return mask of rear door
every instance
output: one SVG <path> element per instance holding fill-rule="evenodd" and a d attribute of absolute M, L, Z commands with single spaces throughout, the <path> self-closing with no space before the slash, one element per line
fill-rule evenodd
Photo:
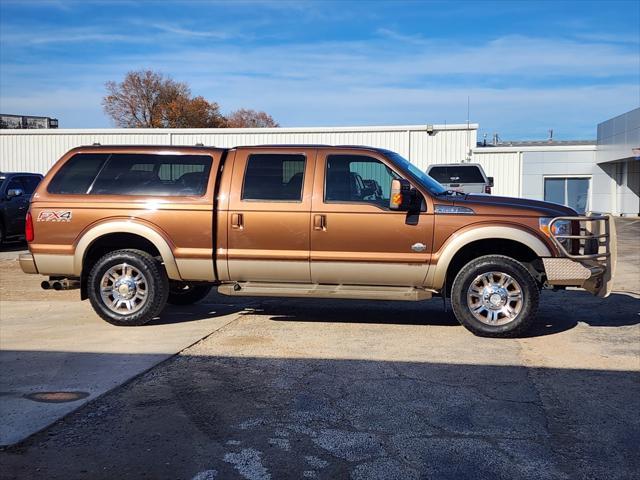
<path fill-rule="evenodd" d="M 227 219 L 228 243 L 227 255 L 230 280 L 241 281 L 291 282 L 309 283 L 311 279 L 309 262 L 311 202 L 314 176 L 316 149 L 302 147 L 294 149 L 244 148 L 236 150 L 232 176 Z"/>
<path fill-rule="evenodd" d="M 390 162 L 378 152 L 364 152 L 335 150 L 319 150 L 314 187 L 311 240 L 311 275 L 313 283 L 326 284 L 422 286 L 429 266 L 433 228 L 432 207 L 420 214 L 416 225 L 407 224 L 407 213 L 388 209 L 391 179 L 400 177 Z"/>

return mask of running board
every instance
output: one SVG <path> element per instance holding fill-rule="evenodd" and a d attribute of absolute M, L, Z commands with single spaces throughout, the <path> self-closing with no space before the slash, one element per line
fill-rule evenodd
<path fill-rule="evenodd" d="M 418 287 L 377 286 L 345 285 L 302 284 L 282 283 L 240 282 L 232 284 L 223 284 L 218 287 L 218 293 L 230 296 L 257 296 L 280 297 L 301 297 L 324 298 L 380 300 L 415 301 L 426 300 L 432 297 L 433 291 Z"/>

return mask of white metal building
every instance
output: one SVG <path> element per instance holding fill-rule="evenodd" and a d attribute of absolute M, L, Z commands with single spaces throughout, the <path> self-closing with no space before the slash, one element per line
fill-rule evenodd
<path fill-rule="evenodd" d="M 385 148 L 396 151 L 424 170 L 429 164 L 471 161 L 480 163 L 495 182 L 493 194 L 553 201 L 566 204 L 578 209 L 634 216 L 640 213 L 640 107 L 598 125 L 598 142 L 516 142 L 476 148 L 478 124 L 305 128 L 236 129 L 116 129 L 0 130 L 0 171 L 28 171 L 45 173 L 60 156 L 73 147 L 92 144 L 189 145 L 201 144 L 223 147 L 263 144 L 299 144 L 366 145 Z"/>
<path fill-rule="evenodd" d="M 476 145 L 478 124 L 473 124 L 448 125 L 421 125 L 366 127 L 288 128 L 218 129 L 106 129 L 0 130 L 0 171 L 26 171 L 44 173 L 66 152 L 74 147 L 96 143 L 107 145 L 111 144 L 142 145 L 192 145 L 201 144 L 220 147 L 266 144 L 317 144 L 340 145 L 364 145 L 385 148 L 398 152 L 425 170 L 429 163 L 446 163 L 459 162 L 468 159 L 472 148 Z"/>
<path fill-rule="evenodd" d="M 599 124 L 597 142 L 516 142 L 506 145 L 479 147 L 473 149 L 473 161 L 482 164 L 488 176 L 494 176 L 497 187 L 494 193 L 563 203 L 579 210 L 611 213 L 616 215 L 633 216 L 640 215 L 640 107 Z"/>

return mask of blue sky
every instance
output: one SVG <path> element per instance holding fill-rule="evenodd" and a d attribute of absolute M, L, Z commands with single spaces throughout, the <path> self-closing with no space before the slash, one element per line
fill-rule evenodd
<path fill-rule="evenodd" d="M 189 84 L 193 93 L 218 102 L 224 113 L 242 107 L 266 110 L 284 126 L 366 125 L 445 123 L 464 123 L 467 118 L 467 96 L 471 105 L 471 121 L 480 123 L 481 133 L 499 132 L 503 139 L 542 139 L 552 127 L 557 138 L 595 138 L 595 124 L 640 105 L 640 1 L 521 2 L 333 1 L 135 1 L 0 0 L 0 111 L 58 117 L 63 128 L 112 126 L 100 106 L 106 80 L 119 80 L 130 70 L 152 68 Z"/>

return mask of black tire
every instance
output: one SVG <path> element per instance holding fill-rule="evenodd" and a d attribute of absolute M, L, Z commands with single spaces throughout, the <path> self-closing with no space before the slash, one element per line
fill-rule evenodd
<path fill-rule="evenodd" d="M 146 324 L 160 313 L 166 304 L 169 291 L 169 282 L 166 272 L 160 262 L 148 253 L 144 251 L 131 249 L 124 249 L 108 253 L 98 260 L 91 269 L 87 281 L 88 295 L 93 308 L 99 316 L 109 323 L 119 326 L 138 326 Z M 140 307 L 131 313 L 120 313 L 111 309 L 104 301 L 101 294 L 101 283 L 105 274 L 113 267 L 117 267 L 122 264 L 127 264 L 143 275 L 145 281 L 144 300 L 140 300 Z"/>
<path fill-rule="evenodd" d="M 519 262 L 509 257 L 498 255 L 486 255 L 473 260 L 465 265 L 456 276 L 453 283 L 451 294 L 451 302 L 454 313 L 458 321 L 471 332 L 479 336 L 490 337 L 517 337 L 522 335 L 531 327 L 535 320 L 539 302 L 539 289 L 535 280 L 527 269 Z M 496 304 L 491 303 L 495 295 L 485 296 L 475 292 L 491 293 L 494 285 L 498 286 L 501 279 L 505 279 L 508 275 L 515 283 L 509 283 L 510 290 L 502 288 L 495 298 Z M 506 310 L 510 310 L 515 313 L 513 317 L 501 311 L 496 313 L 502 303 Z M 491 315 L 502 315 L 493 322 L 487 317 Z M 483 317 L 483 321 L 477 318 L 471 310 L 474 305 L 478 316 Z M 479 277 L 490 272 L 495 272 L 495 276 Z M 476 290 L 469 290 L 473 282 Z M 502 324 L 490 324 L 498 322 L 507 322 Z M 481 285 L 486 285 L 486 291 Z M 517 299 L 511 300 L 511 295 Z"/>
<path fill-rule="evenodd" d="M 212 285 L 202 284 L 196 284 L 185 282 L 170 282 L 169 293 L 167 303 L 174 305 L 191 305 L 203 299 L 208 295 L 212 288 Z"/>

